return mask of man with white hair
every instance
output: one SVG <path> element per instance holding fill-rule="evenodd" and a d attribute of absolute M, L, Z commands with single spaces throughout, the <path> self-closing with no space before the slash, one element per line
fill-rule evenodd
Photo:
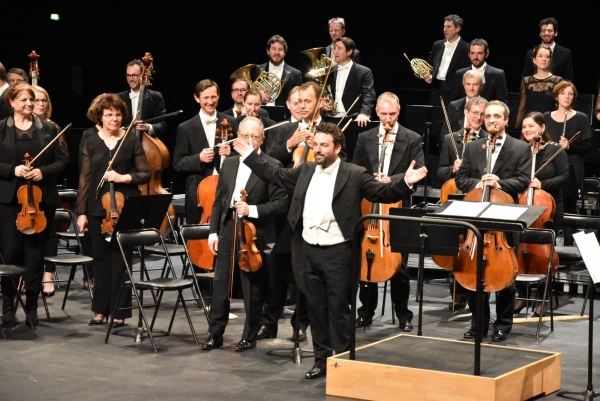
<path fill-rule="evenodd" d="M 452 131 L 453 132 L 460 130 L 466 125 L 464 110 L 465 110 L 467 101 L 471 99 L 479 96 L 486 82 L 484 74 L 480 71 L 476 70 L 468 70 L 463 75 L 462 80 L 465 96 L 446 105 L 449 120 Z M 447 124 L 445 122 L 442 124 L 441 137 L 442 138 L 449 133 Z"/>

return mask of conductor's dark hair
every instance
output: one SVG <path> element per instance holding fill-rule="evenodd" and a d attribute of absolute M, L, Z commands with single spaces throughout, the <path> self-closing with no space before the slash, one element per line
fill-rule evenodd
<path fill-rule="evenodd" d="M 462 31 L 463 24 L 464 22 L 462 18 L 457 15 L 453 14 L 444 17 L 444 21 L 451 21 L 454 23 L 455 27 L 460 28 L 461 28 Z"/>
<path fill-rule="evenodd" d="M 351 58 L 352 57 L 353 57 L 355 52 L 356 46 L 355 42 L 351 39 L 347 37 L 339 37 L 335 39 L 333 43 L 336 44 L 334 43 L 342 42 L 346 50 L 347 51 L 352 50 Z"/>
<path fill-rule="evenodd" d="M 335 124 L 328 122 L 323 122 L 316 127 L 316 133 L 321 133 L 331 135 L 334 143 L 334 147 L 340 146 L 344 147 L 344 136 L 342 130 Z"/>

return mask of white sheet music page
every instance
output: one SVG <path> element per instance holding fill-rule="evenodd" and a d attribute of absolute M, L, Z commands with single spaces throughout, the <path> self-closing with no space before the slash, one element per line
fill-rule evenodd
<path fill-rule="evenodd" d="M 479 202 L 457 201 L 452 201 L 452 204 L 443 211 L 435 214 L 438 215 L 444 215 L 466 217 L 477 217 L 484 209 L 491 204 L 488 202 Z"/>
<path fill-rule="evenodd" d="M 580 252 L 594 284 L 600 283 L 600 246 L 594 232 L 586 233 L 582 231 L 572 235 Z"/>
<path fill-rule="evenodd" d="M 493 204 L 479 217 L 484 218 L 506 220 L 517 220 L 526 210 L 526 208 L 522 208 L 507 206 Z"/>

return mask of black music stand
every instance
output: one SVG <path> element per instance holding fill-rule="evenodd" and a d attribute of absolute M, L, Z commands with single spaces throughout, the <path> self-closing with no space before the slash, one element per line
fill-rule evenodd
<path fill-rule="evenodd" d="M 153 228 L 159 231 L 172 198 L 173 194 L 160 194 L 158 195 L 137 195 L 129 196 L 126 200 L 118 221 L 113 232 L 112 240 L 116 241 L 115 235 L 119 231 L 135 230 L 147 228 Z M 135 342 L 139 344 L 142 340 L 144 331 L 140 304 L 140 308 L 135 337 Z M 144 250 L 142 246 L 140 250 L 140 266 L 144 266 Z M 144 271 L 142 267 L 140 269 L 140 279 L 143 280 L 144 276 Z M 139 300 L 143 302 L 143 290 L 140 290 Z M 115 334 L 119 334 L 118 330 Z"/>

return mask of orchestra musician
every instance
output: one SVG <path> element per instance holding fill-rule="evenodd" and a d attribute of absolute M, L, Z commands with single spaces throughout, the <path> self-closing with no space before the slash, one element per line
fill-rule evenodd
<path fill-rule="evenodd" d="M 35 95 L 30 85 L 26 83 L 19 83 L 6 90 L 5 100 L 11 107 L 12 115 L 0 121 L 0 142 L 3 150 L 0 154 L 0 218 L 2 222 L 0 230 L 0 252 L 4 264 L 23 265 L 29 268 L 23 276 L 25 283 L 27 324 L 37 326 L 39 322 L 37 313 L 38 299 L 42 286 L 42 279 L 44 271 L 43 261 L 46 247 L 56 208 L 59 203 L 56 179 L 65 169 L 68 161 L 68 154 L 65 154 L 57 141 L 35 161 L 34 166 L 28 167 L 21 162 L 27 152 L 32 158 L 36 157 L 42 150 L 57 134 L 56 127 L 38 118 L 33 112 Z M 38 208 L 45 213 L 46 227 L 37 233 L 25 234 L 17 229 L 15 222 L 24 205 L 19 205 L 17 195 L 18 189 L 27 184 L 28 179 L 41 190 L 42 195 Z M 9 277 L 4 276 L 1 280 L 3 298 L 2 305 L 2 325 L 9 328 L 16 326 L 15 311 L 16 287 Z"/>
<path fill-rule="evenodd" d="M 451 99 L 454 100 L 466 96 L 465 90 L 460 84 L 465 72 L 469 70 L 478 70 L 484 74 L 484 84 L 479 95 L 489 101 L 494 100 L 499 100 L 508 104 L 508 95 L 506 79 L 504 71 L 487 64 L 486 60 L 489 55 L 489 50 L 488 43 L 483 39 L 479 38 L 471 41 L 469 47 L 469 53 L 468 55 L 472 65 L 458 70 L 453 81 Z"/>
<path fill-rule="evenodd" d="M 244 159 L 237 156 L 228 157 L 223 163 L 214 204 L 209 237 L 209 247 L 212 253 L 217 256 L 215 275 L 212 293 L 209 326 L 210 335 L 201 349 L 206 350 L 216 349 L 223 345 L 223 335 L 228 322 L 230 303 L 228 296 L 230 269 L 238 269 L 238 258 L 235 254 L 235 263 L 232 267 L 232 241 L 238 243 L 234 251 L 239 251 L 239 240 L 232 237 L 232 227 L 236 223 L 232 218 L 233 209 L 237 210 L 238 216 L 245 216 L 256 228 L 256 244 L 262 255 L 262 267 L 254 272 L 246 272 L 240 269 L 240 276 L 246 316 L 242 338 L 234 349 L 239 352 L 255 348 L 259 329 L 268 269 L 267 257 L 264 253 L 268 243 L 275 242 L 274 217 L 285 214 L 287 206 L 287 192 L 260 179 L 243 163 Z M 238 138 L 257 152 L 263 161 L 281 167 L 281 163 L 265 154 L 261 150 L 261 145 L 264 138 L 262 122 L 256 118 L 248 115 L 239 125 Z M 240 201 L 240 192 L 244 188 L 248 194 L 246 202 Z"/>
<path fill-rule="evenodd" d="M 27 74 L 23 69 L 19 68 L 13 68 L 8 71 L 7 75 L 8 81 L 9 86 L 13 87 L 21 83 L 29 83 Z"/>
<path fill-rule="evenodd" d="M 338 64 L 332 68 L 326 85 L 330 85 L 333 98 L 335 102 L 333 106 L 325 104 L 324 109 L 329 111 L 330 116 L 342 118 L 347 113 L 347 117 L 356 117 L 355 120 L 360 127 L 365 127 L 370 120 L 375 100 L 375 94 L 372 70 L 358 63 L 353 62 L 352 55 L 356 48 L 355 42 L 351 39 L 347 37 L 334 38 L 333 49 L 333 60 Z M 361 98 L 353 110 L 348 110 L 359 94 Z"/>
<path fill-rule="evenodd" d="M 427 83 L 432 85 L 430 97 L 430 105 L 440 106 L 440 95 L 446 104 L 449 104 L 453 81 L 456 77 L 456 71 L 469 66 L 470 62 L 468 57 L 469 49 L 469 43 L 462 39 L 460 35 L 463 25 L 463 19 L 456 15 L 452 14 L 444 17 L 444 26 L 443 30 L 445 39 L 434 42 L 432 49 L 428 57 L 427 61 L 433 68 L 432 73 L 425 76 L 424 78 Z"/>
<path fill-rule="evenodd" d="M 357 143 L 352 162 L 366 168 L 368 172 L 377 178 L 379 169 L 379 158 L 383 139 L 384 127 L 389 124 L 392 128 L 389 137 L 389 141 L 395 141 L 392 146 L 388 146 L 384 160 L 382 182 L 389 182 L 389 176 L 405 173 L 412 160 L 416 161 L 416 166 L 420 167 L 425 165 L 421 136 L 399 124 L 400 104 L 398 97 L 390 92 L 385 92 L 379 96 L 377 100 L 376 113 L 380 120 L 380 126 L 359 134 Z M 391 279 L 391 297 L 399 323 L 400 331 L 410 332 L 412 328 L 412 322 L 413 313 L 408 307 L 408 301 L 410 293 L 410 282 L 407 264 L 408 254 L 402 254 L 402 266 L 398 273 Z M 370 326 L 377 306 L 378 298 L 377 283 L 368 283 L 360 282 L 359 297 L 362 305 L 357 311 L 356 327 Z M 410 197 L 408 196 L 403 199 L 403 207 L 410 208 Z"/>
<path fill-rule="evenodd" d="M 6 70 L 2 63 L 0 63 L 0 120 L 4 119 L 11 115 L 11 110 L 9 104 L 5 100 L 6 91 L 9 87 L 9 83 L 7 81 L 7 75 Z"/>
<path fill-rule="evenodd" d="M 223 114 L 231 116 L 238 118 L 246 115 L 246 111 L 244 105 L 244 97 L 246 92 L 250 89 L 250 85 L 248 81 L 238 78 L 237 78 L 232 81 L 231 88 L 231 94 L 234 104 L 232 108 L 223 111 Z M 262 117 L 269 118 L 269 113 L 265 110 L 261 108 L 259 111 L 259 116 Z"/>
<path fill-rule="evenodd" d="M 554 74 L 561 77 L 566 80 L 570 81 L 574 80 L 573 69 L 572 54 L 570 50 L 561 46 L 554 41 L 558 33 L 558 23 L 555 18 L 549 17 L 541 20 L 539 24 L 541 43 L 549 47 L 552 52 L 552 62 L 549 68 Z M 524 67 L 522 73 L 522 77 L 527 77 L 536 74 L 535 62 L 531 62 L 534 56 L 534 48 L 527 51 Z"/>
<path fill-rule="evenodd" d="M 107 93 L 94 100 L 88 111 L 88 116 L 99 128 L 98 134 L 86 139 L 83 146 L 77 205 L 77 222 L 80 232 L 88 231 L 92 242 L 92 253 L 94 261 L 94 285 L 92 307 L 95 316 L 89 321 L 89 325 L 102 325 L 115 306 L 123 280 L 125 265 L 119 246 L 114 236 L 109 242 L 102 232 L 102 222 L 108 212 L 103 205 L 102 196 L 110 191 L 110 184 L 126 198 L 132 195 L 139 195 L 138 185 L 146 183 L 150 180 L 150 167 L 141 143 L 132 132 L 124 137 L 126 131 L 121 128 L 123 120 L 128 112 L 126 103 L 117 94 Z M 113 327 L 122 327 L 125 319 L 131 317 L 131 308 L 115 312 Z M 131 306 L 131 290 L 123 288 L 118 308 Z M 108 164 L 113 158 L 121 142 L 123 143 L 118 152 L 111 171 L 107 171 Z M 94 192 L 103 178 L 105 182 L 98 198 Z M 133 250 L 129 251 L 130 264 L 133 256 Z"/>
<path fill-rule="evenodd" d="M 538 111 L 542 113 L 554 110 L 555 104 L 555 100 L 553 96 L 553 90 L 559 82 L 563 80 L 562 76 L 554 75 L 550 67 L 552 60 L 552 49 L 544 43 L 535 47 L 533 51 L 533 63 L 535 67 L 535 71 L 532 75 L 524 77 L 521 82 L 520 97 L 520 101 L 518 110 L 516 128 L 520 128 L 524 115 L 534 111 Z"/>
<path fill-rule="evenodd" d="M 166 110 L 162 93 L 145 88 L 144 97 L 142 105 L 142 109 L 139 118 L 140 122 L 135 124 L 135 129 L 146 133 L 152 136 L 157 137 L 161 136 L 166 130 L 167 124 L 165 119 L 156 120 L 151 124 L 143 122 L 144 120 L 164 115 Z M 139 97 L 144 66 L 142 60 L 134 59 L 127 64 L 126 69 L 126 77 L 130 90 L 121 92 L 117 95 L 126 103 L 128 110 L 128 114 L 124 117 L 123 124 L 127 127 L 138 110 Z"/>
<path fill-rule="evenodd" d="M 346 27 L 344 18 L 335 17 L 328 20 L 328 30 L 332 43 L 328 45 L 325 49 L 325 55 L 331 59 L 333 59 L 335 41 L 337 38 L 344 37 L 346 32 L 345 25 Z M 358 64 L 362 64 L 362 55 L 358 49 L 354 49 L 354 51 L 352 54 L 352 61 Z"/>
<path fill-rule="evenodd" d="M 274 35 L 268 40 L 266 50 L 269 60 L 268 62 L 260 65 L 256 68 L 253 75 L 253 79 L 257 78 L 261 71 L 265 71 L 275 74 L 280 80 L 282 85 L 282 89 L 277 99 L 271 100 L 265 91 L 261 91 L 263 99 L 267 106 L 285 106 L 290 90 L 294 87 L 302 84 L 302 77 L 301 73 L 298 69 L 294 68 L 284 61 L 288 50 L 288 46 L 286 41 L 281 35 Z"/>
<path fill-rule="evenodd" d="M 498 101 L 491 101 L 486 105 L 484 117 L 487 132 L 493 127 L 497 129 L 497 140 L 491 163 L 492 171 L 485 173 L 486 155 L 485 145 L 488 138 L 482 138 L 467 144 L 462 163 L 456 175 L 456 186 L 465 193 L 475 188 L 480 188 L 484 185 L 504 191 L 513 197 L 514 201 L 518 204 L 518 194 L 529 187 L 531 174 L 531 151 L 529 145 L 512 137 L 505 132 L 509 119 L 509 108 L 505 103 Z M 515 298 L 515 283 L 507 288 L 498 292 L 496 299 L 496 319 L 494 323 L 494 331 L 491 339 L 496 342 L 505 341 L 512 327 Z M 468 304 L 473 316 L 472 328 L 464 334 L 464 338 L 475 338 L 475 318 L 477 311 L 475 291 L 469 291 L 468 298 Z M 489 300 L 489 293 L 484 293 L 483 318 L 482 335 L 487 336 L 490 315 Z M 512 245 L 517 252 L 518 239 L 513 235 Z"/>
<path fill-rule="evenodd" d="M 286 100 L 286 105 L 291 115 L 289 119 L 290 122 L 293 123 L 301 120 L 302 118 L 300 114 L 299 109 L 298 92 L 301 86 L 296 86 L 290 90 L 287 101 Z"/>
<path fill-rule="evenodd" d="M 481 91 L 485 87 L 486 81 L 485 75 L 480 70 L 467 70 L 463 75 L 462 80 L 465 97 L 453 101 L 446 105 L 448 117 L 452 131 L 455 132 L 463 129 L 466 124 L 465 114 L 466 104 L 469 100 L 480 96 Z M 442 124 L 441 135 L 443 137 L 448 134 L 448 124 Z"/>
<path fill-rule="evenodd" d="M 314 379 L 326 375 L 326 359 L 333 354 L 334 349 L 337 353 L 347 350 L 349 346 L 350 320 L 349 300 L 351 295 L 352 249 L 353 226 L 361 215 L 361 201 L 364 196 L 370 201 L 388 203 L 397 201 L 410 193 L 412 185 L 426 176 L 426 167 L 414 169 L 414 160 L 405 174 L 391 177 L 391 183 L 385 184 L 378 181 L 363 168 L 341 160 L 339 156 L 342 148 L 343 134 L 340 128 L 331 123 L 324 123 L 317 126 L 312 140 L 316 163 L 308 162 L 295 169 L 281 168 L 266 161 L 248 145 L 240 141 L 234 142 L 234 149 L 244 158 L 244 162 L 258 177 L 293 192 L 288 218 L 292 231 L 292 260 L 296 281 L 308 299 L 308 309 L 315 356 L 314 366 L 306 373 L 305 378 Z"/>
<path fill-rule="evenodd" d="M 255 89 L 249 89 L 244 96 L 244 108 L 247 116 L 252 117 L 257 117 L 262 123 L 264 128 L 270 127 L 276 122 L 266 117 L 260 116 L 260 112 L 262 103 L 262 99 L 261 92 Z M 238 126 L 244 120 L 245 116 L 241 116 L 236 119 Z M 262 152 L 266 150 L 266 143 L 270 142 L 266 140 L 261 145 Z M 277 133 L 272 131 L 268 135 L 269 137 Z"/>
<path fill-rule="evenodd" d="M 596 104 L 594 113 L 596 117 L 596 119 L 600 121 L 600 81 L 597 87 L 597 92 L 598 94 L 596 100 Z"/>
<path fill-rule="evenodd" d="M 235 118 L 222 114 L 216 110 L 220 94 L 219 86 L 213 80 L 205 79 L 197 83 L 194 89 L 194 98 L 200 106 L 200 111 L 196 116 L 180 124 L 177 129 L 176 141 L 173 153 L 173 167 L 175 171 L 185 175 L 185 189 L 186 220 L 188 224 L 197 224 L 200 220 L 200 212 L 198 208 L 197 189 L 200 182 L 205 178 L 219 173 L 222 161 L 231 154 L 229 145 L 218 146 L 217 152 L 213 148 L 222 141 L 216 138 L 217 125 L 226 119 L 234 132 L 237 132 L 237 123 Z"/>

